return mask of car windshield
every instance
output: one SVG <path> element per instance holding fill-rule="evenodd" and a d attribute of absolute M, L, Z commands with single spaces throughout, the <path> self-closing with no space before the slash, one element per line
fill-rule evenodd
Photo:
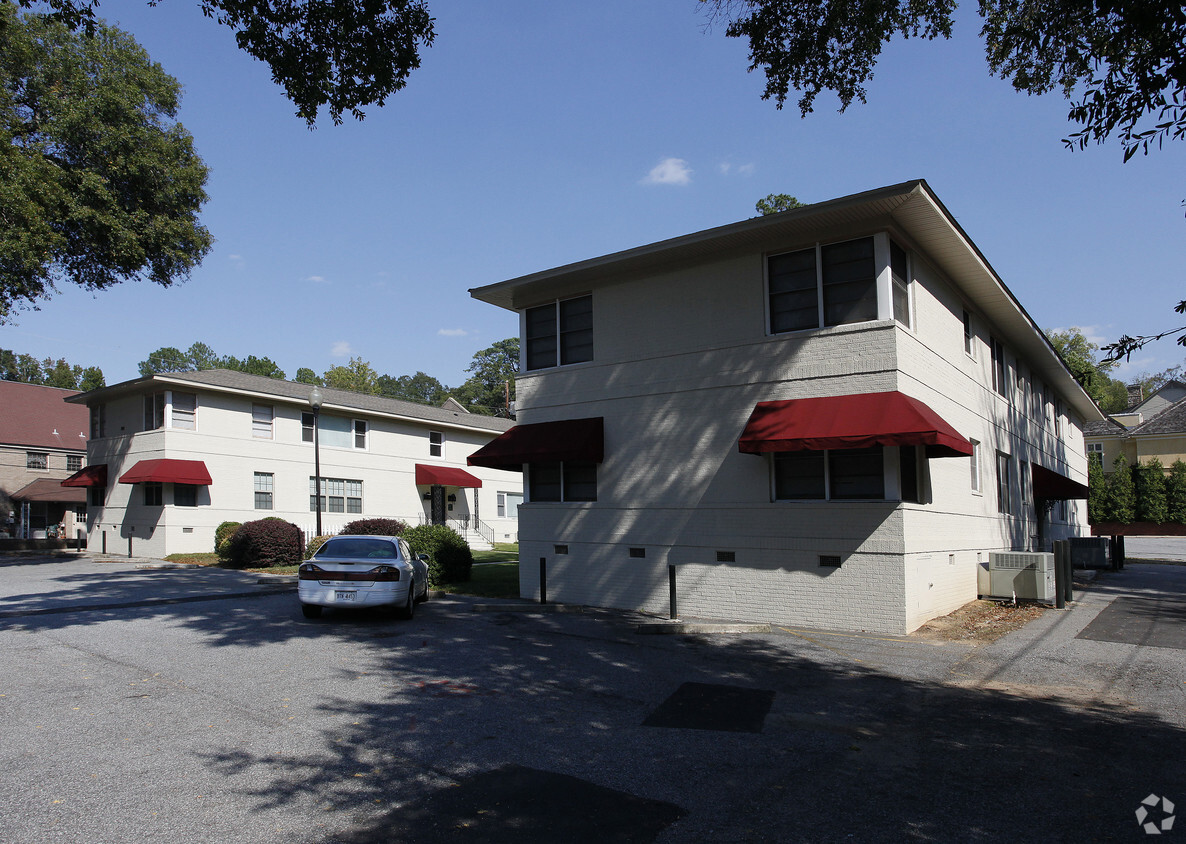
<path fill-rule="evenodd" d="M 360 558 L 393 559 L 398 558 L 396 545 L 389 540 L 361 538 L 334 538 L 325 542 L 314 556 L 319 559 L 355 559 Z"/>

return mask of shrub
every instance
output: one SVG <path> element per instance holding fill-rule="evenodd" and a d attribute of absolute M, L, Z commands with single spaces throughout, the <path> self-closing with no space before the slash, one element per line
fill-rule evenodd
<path fill-rule="evenodd" d="M 1181 523 L 1186 523 L 1186 462 L 1177 459 L 1171 467 L 1170 473 L 1166 483 L 1167 503 L 1167 516 L 1170 521 Z"/>
<path fill-rule="evenodd" d="M 332 535 L 322 535 L 311 538 L 307 545 L 303 556 L 305 560 L 310 559 L 316 552 Z"/>
<path fill-rule="evenodd" d="M 429 555 L 429 584 L 435 586 L 443 583 L 468 581 L 471 575 L 473 560 L 472 552 L 468 545 L 457 532 L 445 525 L 419 525 L 408 529 L 402 534 L 416 554 L 423 553 Z"/>
<path fill-rule="evenodd" d="M 1167 520 L 1166 480 L 1163 464 L 1155 457 L 1146 463 L 1138 466 L 1134 470 L 1134 475 L 1136 498 L 1136 517 L 1138 521 L 1161 523 Z"/>
<path fill-rule="evenodd" d="M 265 568 L 280 565 L 290 565 L 298 563 L 302 558 L 303 534 L 296 525 L 274 517 L 245 523 L 238 527 L 227 542 L 224 560 L 229 567 L 240 569 L 251 567 Z"/>
<path fill-rule="evenodd" d="M 215 537 L 214 551 L 221 556 L 224 554 L 225 546 L 227 542 L 241 523 L 239 522 L 226 521 L 222 523 L 216 528 Z"/>
<path fill-rule="evenodd" d="M 341 529 L 340 534 L 351 535 L 401 536 L 408 528 L 407 523 L 397 519 L 379 518 L 358 519 L 347 524 Z"/>

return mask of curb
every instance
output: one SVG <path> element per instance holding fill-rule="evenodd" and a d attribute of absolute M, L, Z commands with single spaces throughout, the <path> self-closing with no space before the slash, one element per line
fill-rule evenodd
<path fill-rule="evenodd" d="M 772 629 L 770 623 L 693 623 L 683 622 L 676 619 L 668 622 L 646 623 L 637 626 L 635 632 L 641 634 L 734 634 L 757 633 L 771 633 Z"/>
<path fill-rule="evenodd" d="M 509 604 L 510 603 L 501 603 L 497 604 L 473 604 L 472 612 L 514 612 L 537 613 L 583 613 L 584 607 L 574 605 L 526 603 Z"/>

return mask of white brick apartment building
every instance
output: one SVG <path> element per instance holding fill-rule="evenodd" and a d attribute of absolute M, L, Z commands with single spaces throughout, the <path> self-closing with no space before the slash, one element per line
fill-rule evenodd
<path fill-rule="evenodd" d="M 538 596 L 541 557 L 550 600 L 663 612 L 668 606 L 668 565 L 676 567 L 680 611 L 695 616 L 904 633 L 977 597 L 977 566 L 992 550 L 1048 548 L 1053 539 L 1086 534 L 1083 424 L 1103 418 L 1036 325 L 925 182 L 914 181 L 738 223 L 478 288 L 472 296 L 520 314 L 523 357 L 517 388 L 518 425 L 470 458 L 469 465 L 524 469 L 527 492 L 520 514 L 521 595 Z"/>
<path fill-rule="evenodd" d="M 215 528 L 224 521 L 242 522 L 276 515 L 312 532 L 316 521 L 314 424 L 309 385 L 220 370 L 153 375 L 68 398 L 89 408 L 90 430 L 86 466 L 74 483 L 89 485 L 88 548 L 150 557 L 213 550 Z M 522 476 L 516 472 L 465 468 L 468 455 L 512 426 L 509 420 L 468 413 L 456 402 L 440 408 L 324 387 L 318 418 L 323 533 L 334 533 L 351 520 L 372 517 L 400 518 L 412 524 L 426 522 L 449 523 L 479 547 L 492 542 L 514 541 L 517 528 L 515 509 L 522 496 Z"/>

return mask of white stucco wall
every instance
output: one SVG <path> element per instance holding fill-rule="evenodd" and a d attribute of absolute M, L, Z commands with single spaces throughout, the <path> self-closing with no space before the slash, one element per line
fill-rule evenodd
<path fill-rule="evenodd" d="M 539 596 L 539 558 L 545 559 L 549 600 L 667 612 L 669 563 L 676 565 L 681 614 L 901 634 L 976 597 L 976 562 L 997 549 L 1025 548 L 1036 525 L 1032 506 L 1002 517 L 997 511 L 995 455 L 998 448 L 1027 463 L 1034 460 L 1085 482 L 1086 465 L 1077 428 L 1066 424 L 1061 441 L 993 391 L 987 344 L 993 326 L 978 317 L 975 357 L 964 353 L 962 311 L 966 301 L 924 261 L 913 260 L 913 330 L 887 320 L 767 337 L 763 254 L 753 253 L 641 278 L 611 279 L 593 286 L 595 361 L 520 374 L 516 385 L 521 423 L 603 416 L 606 456 L 598 471 L 598 501 L 591 503 L 527 503 L 520 509 L 522 596 Z M 898 390 L 923 401 L 962 434 L 980 442 L 981 491 L 971 489 L 971 458 L 939 458 L 926 461 L 931 496 L 926 503 L 815 501 L 772 502 L 770 458 L 738 453 L 737 441 L 757 401 Z M 1085 533 L 1081 513 L 1072 524 L 1052 527 L 1052 532 Z M 889 455 L 886 487 L 897 487 L 895 455 Z M 840 555 L 840 568 L 820 567 L 820 555 Z"/>
<path fill-rule="evenodd" d="M 225 521 L 240 522 L 272 516 L 283 518 L 312 533 L 316 514 L 310 511 L 310 479 L 314 474 L 314 444 L 302 441 L 301 413 L 308 407 L 294 403 L 199 389 L 195 430 L 169 429 L 138 431 L 143 424 L 142 396 L 129 396 L 107 403 L 108 436 L 91 442 L 88 463 L 108 463 L 109 486 L 104 508 L 91 508 L 88 542 L 91 548 L 102 549 L 105 535 L 108 552 L 126 553 L 129 537 L 136 556 L 212 551 L 216 526 Z M 341 416 L 368 421 L 366 449 L 320 445 L 321 477 L 363 481 L 362 513 L 322 512 L 322 531 L 330 534 L 352 519 L 393 516 L 415 524 L 428 516 L 427 488 L 415 484 L 415 463 L 463 468 L 483 482 L 482 488 L 447 488 L 457 499 L 447 516 L 455 519 L 477 514 L 495 533 L 496 542 L 515 535 L 516 520 L 497 517 L 497 491 L 522 492 L 521 474 L 466 466 L 467 456 L 497 435 L 495 431 L 474 430 L 458 425 L 387 418 L 367 413 L 325 407 L 321 416 Z M 118 484 L 119 477 L 142 459 L 166 458 L 204 461 L 213 481 L 208 487 L 199 487 L 197 507 L 175 506 L 172 483 L 164 485 L 162 506 L 144 506 L 141 485 Z M 273 404 L 273 434 L 271 440 L 252 436 L 252 403 Z M 273 474 L 273 509 L 254 509 L 254 473 Z M 429 431 L 442 431 L 445 440 L 442 456 L 430 456 Z"/>

